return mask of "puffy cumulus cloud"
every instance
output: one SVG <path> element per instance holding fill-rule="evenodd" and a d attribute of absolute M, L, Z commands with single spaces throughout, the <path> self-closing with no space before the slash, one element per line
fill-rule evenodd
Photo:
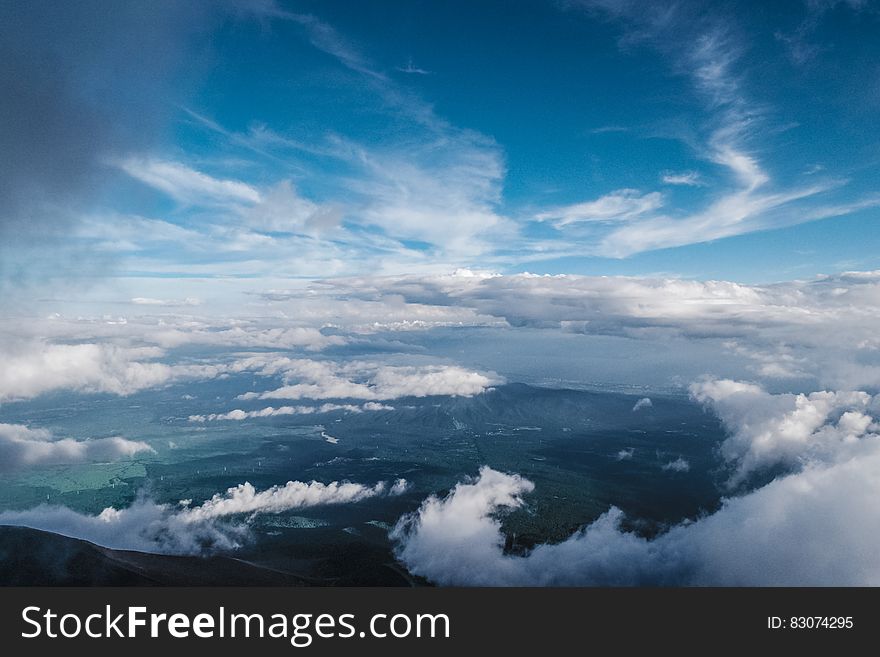
<path fill-rule="evenodd" d="M 394 366 L 360 361 L 345 363 L 304 359 L 254 357 L 240 362 L 240 367 L 253 370 L 264 375 L 280 375 L 287 385 L 270 391 L 240 395 L 241 399 L 360 399 L 381 401 L 411 396 L 422 397 L 438 395 L 471 396 L 482 393 L 504 380 L 496 374 L 475 372 L 453 365 Z"/>
<path fill-rule="evenodd" d="M 534 484 L 518 475 L 508 475 L 483 466 L 476 481 L 457 484 L 450 494 L 443 500 L 433 495 L 424 501 L 418 511 L 401 519 L 391 533 L 392 539 L 398 542 L 397 556 L 412 573 L 424 576 L 440 584 L 497 585 L 514 582 L 510 575 L 504 573 L 510 563 L 502 553 L 504 542 L 500 521 L 492 515 L 503 509 L 514 509 L 524 505 L 522 495 L 534 490 Z M 462 573 L 458 579 L 455 575 L 456 571 Z M 483 570 L 483 566 L 489 566 L 491 570 Z"/>
<path fill-rule="evenodd" d="M 247 411 L 237 409 L 224 413 L 217 413 L 197 415 L 190 415 L 187 419 L 191 422 L 204 422 L 220 420 L 227 420 L 240 421 L 248 419 L 292 415 L 320 414 L 340 411 L 354 413 L 359 413 L 371 411 L 394 410 L 394 407 L 375 402 L 367 402 L 361 405 L 328 403 L 317 406 L 284 406 L 276 408 L 271 406 L 259 410 Z"/>
<path fill-rule="evenodd" d="M 24 425 L 0 423 L 0 471 L 14 471 L 24 467 L 89 462 L 105 462 L 125 459 L 139 453 L 153 451 L 149 445 L 140 441 L 133 441 L 118 437 L 78 440 L 68 438 L 56 439 L 48 430 L 30 428 Z"/>
<path fill-rule="evenodd" d="M 479 373 L 456 366 L 412 366 L 402 367 L 380 366 L 370 380 L 377 399 L 392 399 L 409 396 L 420 397 L 443 395 L 464 396 L 469 397 L 484 392 L 494 385 L 503 383 L 503 379 L 494 373 Z"/>
<path fill-rule="evenodd" d="M 30 398 L 46 392 L 63 389 L 84 392 L 124 395 L 177 380 L 200 378 L 212 378 L 222 372 L 222 367 L 202 364 L 181 364 L 171 365 L 154 361 L 164 353 L 155 347 L 122 347 L 106 343 L 72 344 L 55 344 L 44 342 L 29 342 L 6 345 L 0 353 L 0 401 Z"/>
<path fill-rule="evenodd" d="M 864 392 L 815 392 L 808 394 L 771 394 L 754 384 L 728 380 L 706 380 L 691 385 L 691 395 L 716 413 L 730 434 L 721 445 L 722 456 L 736 468 L 730 480 L 732 484 L 742 483 L 751 474 L 777 466 L 791 470 L 813 462 L 836 462 L 859 450 L 861 440 L 878 438 L 880 430 L 875 418 L 880 406 L 872 396 Z"/>
<path fill-rule="evenodd" d="M 26 511 L 5 511 L 0 514 L 0 524 L 31 527 L 89 541 L 110 548 L 174 554 L 199 554 L 211 551 L 236 549 L 250 538 L 249 519 L 259 513 L 280 513 L 290 510 L 332 504 L 347 504 L 382 495 L 400 495 L 408 489 L 407 481 L 400 479 L 391 484 L 383 482 L 370 486 L 349 482 L 333 482 L 329 483 L 292 481 L 283 486 L 275 486 L 259 492 L 249 483 L 230 488 L 224 494 L 217 494 L 195 508 L 186 500 L 177 505 L 161 504 L 144 497 L 138 498 L 131 506 L 121 509 L 109 507 L 96 515 L 83 514 L 66 507 L 43 505 Z"/>
<path fill-rule="evenodd" d="M 880 508 L 875 502 L 880 492 L 880 441 L 863 441 L 854 457 L 834 464 L 817 464 L 795 474 L 780 478 L 749 494 L 726 500 L 717 512 L 677 526 L 651 540 L 620 529 L 623 513 L 615 507 L 561 543 L 539 545 L 523 555 L 505 553 L 499 513 L 522 506 L 533 485 L 521 477 L 482 468 L 478 479 L 457 485 L 445 499 L 433 496 L 424 501 L 419 510 L 402 518 L 392 533 L 398 557 L 411 572 L 442 585 L 472 586 L 631 585 L 802 586 L 806 585 L 869 586 L 880 584 L 880 557 L 875 547 L 880 534 Z"/>

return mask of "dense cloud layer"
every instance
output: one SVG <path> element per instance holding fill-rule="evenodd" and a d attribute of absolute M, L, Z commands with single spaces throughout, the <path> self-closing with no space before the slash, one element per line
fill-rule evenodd
<path fill-rule="evenodd" d="M 701 373 L 741 377 L 751 373 L 761 381 L 804 389 L 816 383 L 838 389 L 880 386 L 880 344 L 873 329 L 880 317 L 880 273 L 850 273 L 808 281 L 752 286 L 723 281 L 689 281 L 677 279 L 567 276 L 499 275 L 461 270 L 449 275 L 372 278 L 324 281 L 301 290 L 265 293 L 258 309 L 264 315 L 240 319 L 165 315 L 73 320 L 55 317 L 34 324 L 9 318 L 1 324 L 0 358 L 7 365 L 0 373 L 0 399 L 25 398 L 51 390 L 65 389 L 123 394 L 177 380 L 208 378 L 230 371 L 228 357 L 219 362 L 176 363 L 165 356 L 174 349 L 308 351 L 410 348 L 406 343 L 421 339 L 412 331 L 455 326 L 496 329 L 500 346 L 514 338 L 519 327 L 617 339 L 661 346 L 679 340 L 681 368 L 690 377 Z M 443 365 L 428 369 L 336 363 L 284 356 L 286 363 L 277 356 L 236 366 L 289 378 L 290 384 L 265 394 L 265 398 L 299 399 L 345 397 L 368 400 L 390 399 L 407 394 L 474 394 L 499 382 L 502 377 Z M 737 368 L 719 370 L 720 362 L 738 364 Z"/>
<path fill-rule="evenodd" d="M 339 294 L 377 300 L 402 297 L 406 302 L 427 305 L 467 307 L 482 315 L 496 317 L 515 327 L 534 327 L 605 336 L 619 336 L 641 340 L 663 340 L 676 337 L 693 340 L 718 342 L 718 349 L 745 364 L 764 379 L 816 379 L 823 385 L 850 388 L 880 386 L 880 369 L 876 356 L 880 347 L 875 328 L 880 316 L 880 272 L 853 272 L 770 285 L 746 285 L 728 281 L 701 281 L 670 278 L 598 277 L 568 275 L 496 274 L 460 271 L 452 275 L 354 279 L 332 283 Z"/>
<path fill-rule="evenodd" d="M 88 462 L 110 462 L 130 458 L 136 454 L 154 451 L 146 442 L 129 440 L 119 437 L 111 437 L 82 440 L 67 438 L 57 439 L 47 430 L 30 428 L 24 425 L 0 423 L 0 472 L 15 471 L 25 467 L 70 464 Z"/>
<path fill-rule="evenodd" d="M 83 514 L 66 507 L 41 506 L 25 511 L 5 511 L 0 514 L 0 524 L 31 527 L 89 541 L 110 548 L 174 554 L 199 554 L 207 551 L 230 550 L 240 546 L 251 536 L 247 519 L 240 516 L 262 513 L 277 513 L 316 506 L 347 504 L 382 495 L 399 495 L 407 490 L 407 482 L 401 479 L 391 484 L 380 482 L 372 487 L 350 482 L 333 482 L 329 483 L 292 481 L 282 486 L 276 486 L 258 492 L 249 482 L 230 488 L 224 493 L 215 495 L 200 505 L 194 506 L 186 499 L 177 507 L 140 498 L 129 507 L 121 509 L 109 507 L 97 515 Z"/>

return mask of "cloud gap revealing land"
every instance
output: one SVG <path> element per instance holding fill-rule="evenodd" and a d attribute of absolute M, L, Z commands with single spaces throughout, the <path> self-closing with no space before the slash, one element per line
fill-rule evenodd
<path fill-rule="evenodd" d="M 0 585 L 419 586 L 880 586 L 880 337 L 880 209 L 877 2 L 706 3 L 573 0 L 565 3 L 436 3 L 271 0 L 258 2 L 65 3 L 6 2 L 0 11 L 0 317 Z"/>

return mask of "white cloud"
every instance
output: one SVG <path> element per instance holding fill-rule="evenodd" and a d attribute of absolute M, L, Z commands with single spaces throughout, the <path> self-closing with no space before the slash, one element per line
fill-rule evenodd
<path fill-rule="evenodd" d="M 754 384 L 727 380 L 707 380 L 693 386 L 693 394 L 718 413 L 731 436 L 722 444 L 722 455 L 737 467 L 735 477 L 742 477 L 758 468 L 780 465 L 789 470 L 756 490 L 723 500 L 719 510 L 694 520 L 686 521 L 650 540 L 620 529 L 624 514 L 615 507 L 561 543 L 538 545 L 524 555 L 505 554 L 499 513 L 523 506 L 533 484 L 517 475 L 503 474 L 484 466 L 476 480 L 458 484 L 445 499 L 429 496 L 418 511 L 403 517 L 393 531 L 398 556 L 412 572 L 444 585 L 571 585 L 870 586 L 880 584 L 880 556 L 874 547 L 880 536 L 880 507 L 874 503 L 880 491 L 880 427 L 875 420 L 880 404 L 864 392 L 816 392 L 808 395 L 770 394 Z"/>
<path fill-rule="evenodd" d="M 89 462 L 105 462 L 126 459 L 143 452 L 154 452 L 146 442 L 128 440 L 120 437 L 111 437 L 81 440 L 67 438 L 55 439 L 48 430 L 30 428 L 24 425 L 0 423 L 0 471 L 15 471 L 21 468 Z"/>
<path fill-rule="evenodd" d="M 675 213 L 644 212 L 601 237 L 594 249 L 596 255 L 621 258 L 646 251 L 687 245 L 834 216 L 834 207 L 819 207 L 806 202 L 840 185 L 841 181 L 826 181 L 804 186 L 776 186 L 754 153 L 754 144 L 761 135 L 767 109 L 746 94 L 741 60 L 748 47 L 738 39 L 727 17 L 718 12 L 700 10 L 698 17 L 687 3 L 662 4 L 648 9 L 640 3 L 579 0 L 570 4 L 603 13 L 625 25 L 624 43 L 648 45 L 667 59 L 671 70 L 690 78 L 698 99 L 710 114 L 708 134 L 700 137 L 697 156 L 724 169 L 732 181 L 721 189 L 709 188 L 709 202 L 701 209 L 681 208 Z M 668 184 L 695 184 L 699 179 L 687 172 L 680 174 L 668 173 L 662 181 Z M 861 199 L 850 209 L 840 208 L 844 212 L 880 203 L 875 197 Z"/>
<path fill-rule="evenodd" d="M 242 399 L 359 399 L 380 401 L 412 396 L 421 397 L 438 395 L 471 396 L 479 394 L 504 381 L 497 374 L 474 372 L 458 366 L 449 365 L 393 366 L 359 361 L 341 364 L 328 361 L 283 358 L 263 359 L 259 357 L 242 362 L 242 366 L 266 375 L 280 374 L 287 385 L 270 391 L 241 395 Z"/>
<path fill-rule="evenodd" d="M 29 510 L 0 512 L 0 525 L 26 526 L 85 540 L 110 548 L 172 554 L 199 554 L 212 551 L 237 549 L 250 537 L 249 518 L 235 518 L 235 516 L 273 513 L 324 505 L 350 504 L 381 495 L 400 495 L 408 489 L 406 480 L 398 480 L 391 485 L 381 482 L 371 487 L 349 482 L 333 482 L 329 483 L 293 481 L 258 492 L 248 483 L 230 488 L 223 494 L 217 494 L 199 506 L 191 507 L 186 500 L 176 507 L 140 497 L 129 507 L 121 509 L 107 507 L 98 515 L 83 514 L 66 507 L 40 506 Z"/>
<path fill-rule="evenodd" d="M 662 175 L 661 179 L 664 184 L 673 185 L 696 186 L 701 186 L 704 184 L 699 173 L 694 171 L 685 171 L 683 172 L 667 172 Z"/>
<path fill-rule="evenodd" d="M 444 499 L 430 496 L 416 513 L 402 518 L 393 532 L 398 557 L 411 572 L 442 585 L 473 586 L 634 585 L 697 586 L 875 586 L 880 584 L 880 556 L 875 546 L 880 536 L 880 507 L 874 502 L 880 494 L 880 440 L 863 441 L 856 457 L 829 465 L 818 465 L 777 480 L 754 492 L 726 500 L 720 510 L 689 523 L 681 524 L 650 541 L 621 529 L 622 512 L 615 508 L 559 544 L 540 544 L 524 555 L 506 554 L 498 513 L 521 506 L 534 485 L 517 475 L 504 474 L 484 467 L 476 481 L 460 484 Z"/>
<path fill-rule="evenodd" d="M 258 189 L 240 181 L 215 178 L 179 163 L 148 158 L 129 158 L 118 163 L 121 169 L 134 178 L 165 193 L 180 202 L 194 205 L 211 204 L 221 204 L 230 202 L 257 203 L 261 198 Z"/>
<path fill-rule="evenodd" d="M 251 10 L 260 15 L 271 18 L 292 21 L 302 26 L 305 30 L 310 43 L 316 48 L 335 58 L 347 68 L 377 80 L 386 80 L 384 74 L 376 71 L 363 55 L 330 25 L 309 14 L 299 14 L 285 10 L 277 6 L 274 2 L 260 4 Z"/>
<path fill-rule="evenodd" d="M 302 348 L 311 351 L 319 351 L 328 347 L 342 345 L 347 342 L 347 338 L 337 335 L 324 335 L 319 328 L 303 326 L 288 326 L 284 319 L 267 320 L 255 325 L 245 321 L 229 320 L 229 326 L 218 325 L 212 321 L 196 321 L 190 320 L 176 325 L 163 318 L 155 327 L 141 328 L 143 339 L 167 348 L 179 347 L 187 344 L 245 348 L 295 349 Z M 265 326 L 272 323 L 277 326 Z"/>
<path fill-rule="evenodd" d="M 140 251 L 158 245 L 193 246 L 202 244 L 205 239 L 203 233 L 165 221 L 132 215 L 111 213 L 83 218 L 76 228 L 75 237 L 92 240 L 97 249 L 114 252 Z"/>
<path fill-rule="evenodd" d="M 71 319 L 57 316 L 36 322 L 12 318 L 0 319 L 0 328 L 7 337 L 0 348 L 0 400 L 29 397 L 51 390 L 66 389 L 124 394 L 174 381 L 218 376 L 228 371 L 264 371 L 268 359 L 229 369 L 228 355 L 213 362 L 181 362 L 172 350 L 192 344 L 244 350 L 313 351 L 368 342 L 370 335 L 386 331 L 408 331 L 447 326 L 528 327 L 668 343 L 672 339 L 689 341 L 681 356 L 692 361 L 689 373 L 741 378 L 754 375 L 761 380 L 788 380 L 838 389 L 872 387 L 880 384 L 880 367 L 874 357 L 880 347 L 875 328 L 880 314 L 880 273 L 854 272 L 768 285 L 746 285 L 728 281 L 702 281 L 668 278 L 596 277 L 569 275 L 498 274 L 460 269 L 452 274 L 336 279 L 252 296 L 259 316 L 239 318 L 197 317 L 183 314 L 139 315 Z M 323 363 L 288 379 L 290 399 L 331 399 L 336 395 L 376 402 L 399 394 L 394 379 L 417 394 L 429 394 L 429 383 L 440 394 L 474 394 L 497 383 L 497 375 L 470 370 L 385 370 L 380 377 L 377 363 L 360 365 Z M 718 363 L 740 363 L 734 370 Z M 28 338 L 38 330 L 43 341 Z M 292 358 L 305 368 L 306 359 Z M 420 386 L 419 375 L 430 374 Z M 510 330 L 497 333 L 504 340 Z"/>
<path fill-rule="evenodd" d="M 690 463 L 682 457 L 678 457 L 677 459 L 667 462 L 661 467 L 665 471 L 680 473 L 685 473 L 690 471 Z"/>
<path fill-rule="evenodd" d="M 476 311 L 460 304 L 438 305 L 409 301 L 399 294 L 383 294 L 381 281 L 360 278 L 358 282 L 358 294 L 369 294 L 371 298 L 359 298 L 346 293 L 341 299 L 333 296 L 336 286 L 333 282 L 317 285 L 307 290 L 298 289 L 268 290 L 259 296 L 285 312 L 302 320 L 323 324 L 357 334 L 368 334 L 383 331 L 417 331 L 440 327 L 507 326 L 506 321 Z M 378 283 L 378 288 L 372 289 L 372 283 Z"/>
<path fill-rule="evenodd" d="M 494 317 L 513 327 L 524 326 L 648 340 L 679 336 L 702 343 L 716 338 L 718 353 L 736 357 L 763 378 L 814 378 L 822 385 L 841 389 L 880 385 L 880 368 L 871 356 L 880 346 L 875 329 L 880 313 L 880 272 L 850 272 L 837 275 L 766 285 L 748 285 L 722 280 L 697 281 L 674 278 L 652 278 L 561 275 L 463 275 L 381 277 L 334 281 L 331 292 L 347 298 L 392 299 L 441 307 L 466 307 L 488 319 Z"/>
<path fill-rule="evenodd" d="M 301 232 L 316 234 L 337 227 L 342 218 L 341 211 L 322 207 L 311 201 L 300 196 L 292 182 L 284 180 L 267 189 L 263 194 L 259 202 L 243 211 L 242 216 L 247 224 L 259 230 L 281 232 Z"/>
<path fill-rule="evenodd" d="M 651 408 L 653 405 L 652 400 L 646 397 L 638 400 L 634 405 L 632 409 L 633 413 L 646 408 Z"/>
<path fill-rule="evenodd" d="M 561 207 L 543 212 L 535 216 L 538 221 L 552 221 L 554 225 L 560 228 L 572 224 L 587 222 L 612 222 L 627 221 L 659 209 L 663 204 L 663 196 L 658 192 L 643 193 L 633 189 L 622 189 L 610 193 L 595 200 Z"/>
<path fill-rule="evenodd" d="M 190 415 L 188 419 L 192 422 L 203 422 L 221 420 L 228 420 L 239 421 L 247 419 L 291 415 L 319 414 L 340 411 L 358 413 L 369 411 L 394 410 L 394 407 L 375 402 L 367 402 L 361 405 L 327 403 L 319 406 L 284 406 L 276 408 L 271 406 L 262 409 L 251 411 L 236 409 L 225 413 L 201 415 Z"/>
<path fill-rule="evenodd" d="M 157 503 L 145 498 L 140 498 L 124 509 L 106 508 L 98 515 L 83 514 L 67 507 L 43 505 L 29 510 L 0 512 L 0 525 L 24 526 L 85 540 L 108 548 L 156 553 L 183 554 L 198 554 L 213 550 L 230 550 L 239 547 L 249 538 L 248 526 L 240 523 L 209 521 L 194 521 L 169 505 Z"/>
<path fill-rule="evenodd" d="M 597 254 L 620 258 L 644 251 L 674 247 L 713 240 L 808 220 L 824 218 L 829 215 L 806 214 L 805 207 L 793 204 L 831 189 L 831 185 L 823 184 L 777 192 L 759 193 L 752 190 L 763 184 L 761 173 L 746 166 L 747 157 L 740 154 L 732 154 L 728 162 L 733 167 L 743 167 L 732 169 L 737 176 L 745 179 L 746 187 L 721 196 L 703 210 L 683 217 L 649 216 L 616 229 L 604 237 L 598 246 Z M 787 209 L 784 217 L 774 211 Z"/>
<path fill-rule="evenodd" d="M 247 251 L 274 244 L 271 237 L 250 230 L 269 232 L 298 233 L 313 235 L 338 227 L 343 215 L 338 208 L 321 206 L 299 194 L 291 180 L 284 180 L 260 188 L 238 180 L 215 178 L 180 163 L 144 158 L 130 158 L 121 162 L 120 168 L 133 177 L 167 194 L 178 202 L 198 207 L 211 207 L 215 214 L 222 209 L 219 217 L 227 221 L 212 221 L 200 232 L 188 230 L 189 234 L 198 238 L 193 243 L 184 242 L 178 246 L 205 250 L 205 242 L 225 251 Z M 93 221 L 88 234 L 98 237 L 109 237 L 120 232 L 119 227 Z M 129 232 L 128 242 L 155 239 L 149 235 L 134 235 Z M 177 234 L 185 230 L 175 227 Z M 233 226 L 227 225 L 231 219 Z"/>
<path fill-rule="evenodd" d="M 620 461 L 629 460 L 633 459 L 634 453 L 634 448 L 626 448 L 618 451 L 615 456 L 616 460 Z"/>
<path fill-rule="evenodd" d="M 771 394 L 754 384 L 725 380 L 707 380 L 691 385 L 691 392 L 695 399 L 705 404 L 717 414 L 730 434 L 721 445 L 722 456 L 736 467 L 730 483 L 739 484 L 752 474 L 776 466 L 782 466 L 789 470 L 811 463 L 837 461 L 850 451 L 857 452 L 861 441 L 878 437 L 880 427 L 872 416 L 873 398 L 865 392 L 815 392 L 808 394 Z"/>
<path fill-rule="evenodd" d="M 130 302 L 135 305 L 160 306 L 174 307 L 185 306 L 197 306 L 201 304 L 200 299 L 190 297 L 180 300 L 159 299 L 148 297 L 133 297 Z"/>
<path fill-rule="evenodd" d="M 355 155 L 351 162 L 362 168 L 362 178 L 350 183 L 353 190 L 362 197 L 363 208 L 357 212 L 362 222 L 380 227 L 391 238 L 425 242 L 454 257 L 471 257 L 491 251 L 498 240 L 515 236 L 514 226 L 496 210 L 500 203 L 504 166 L 500 150 L 494 142 L 476 133 L 454 130 L 437 122 L 431 126 L 440 133 L 419 146 L 407 145 L 393 151 L 371 151 L 359 146 L 350 145 Z"/>
<path fill-rule="evenodd" d="M 106 344 L 56 344 L 27 342 L 4 345 L 6 349 L 0 356 L 3 366 L 0 370 L 0 401 L 30 398 L 46 392 L 63 389 L 85 392 L 127 395 L 140 390 L 165 384 L 172 381 L 196 378 L 211 378 L 222 371 L 218 366 L 195 364 L 170 365 L 153 361 L 163 353 L 154 347 L 129 348 Z"/>
<path fill-rule="evenodd" d="M 209 379 L 227 372 L 227 362 L 174 362 L 165 350 L 188 345 L 203 345 L 229 348 L 319 351 L 327 347 L 346 344 L 347 338 L 336 335 L 324 335 L 319 328 L 293 325 L 284 319 L 206 319 L 168 314 L 157 317 L 123 317 L 69 320 L 56 315 L 46 320 L 37 321 L 10 319 L 0 322 L 5 338 L 0 344 L 0 401 L 29 398 L 54 390 L 107 393 L 123 395 L 181 380 Z M 142 305 L 152 307 L 160 300 L 141 299 Z M 38 330 L 42 339 L 37 340 L 32 337 Z M 193 298 L 182 303 L 194 303 Z"/>
<path fill-rule="evenodd" d="M 810 360 L 804 356 L 797 356 L 793 354 L 791 349 L 785 345 L 780 345 L 771 350 L 765 349 L 759 349 L 748 345 L 744 345 L 735 340 L 724 342 L 725 348 L 747 359 L 753 363 L 748 367 L 765 379 L 788 379 L 809 378 Z"/>
<path fill-rule="evenodd" d="M 257 491 L 251 484 L 246 483 L 230 488 L 223 494 L 217 494 L 197 507 L 187 507 L 179 512 L 189 521 L 205 520 L 239 514 L 270 513 L 280 513 L 292 510 L 323 505 L 347 504 L 378 496 L 405 492 L 408 486 L 406 480 L 400 479 L 390 486 L 385 482 L 380 482 L 371 487 L 346 481 L 326 484 L 316 481 L 306 483 L 298 481 L 290 481 L 283 486 L 274 486 L 263 491 Z"/>

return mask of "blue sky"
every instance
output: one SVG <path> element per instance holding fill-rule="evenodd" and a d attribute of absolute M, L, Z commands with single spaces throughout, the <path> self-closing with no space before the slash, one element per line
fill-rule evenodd
<path fill-rule="evenodd" d="M 875 241 L 880 195 L 876 185 L 880 139 L 874 118 L 880 106 L 876 4 L 859 2 L 791 2 L 768 8 L 759 3 L 635 3 L 601 2 L 444 3 L 414 2 L 259 2 L 198 12 L 183 35 L 175 35 L 170 62 L 137 76 L 78 72 L 79 91 L 91 103 L 116 105 L 123 122 L 137 126 L 140 114 L 152 109 L 150 139 L 114 142 L 100 154 L 100 180 L 78 206 L 73 242 L 107 257 L 115 276 L 149 279 L 175 277 L 311 278 L 381 271 L 387 273 L 450 271 L 458 267 L 514 272 L 673 276 L 767 282 L 880 266 Z M 124 56 L 146 56 L 166 42 L 147 39 Z"/>

